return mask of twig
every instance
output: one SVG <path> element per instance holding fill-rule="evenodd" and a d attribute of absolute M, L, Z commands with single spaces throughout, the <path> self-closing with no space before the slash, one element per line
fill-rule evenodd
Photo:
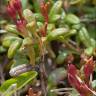
<path fill-rule="evenodd" d="M 43 96 L 47 96 L 46 83 L 45 81 L 46 75 L 44 63 L 44 58 L 42 59 L 41 57 L 40 70 L 40 74 L 41 84 L 42 94 Z"/>
<path fill-rule="evenodd" d="M 60 88 L 58 89 L 52 89 L 51 92 L 60 91 L 58 92 L 63 91 L 72 91 L 74 89 L 72 88 Z"/>
<path fill-rule="evenodd" d="M 1 80 L 1 85 L 5 80 L 3 72 L 3 68 L 1 64 L 0 65 L 0 75 L 1 79 L 0 82 Z"/>

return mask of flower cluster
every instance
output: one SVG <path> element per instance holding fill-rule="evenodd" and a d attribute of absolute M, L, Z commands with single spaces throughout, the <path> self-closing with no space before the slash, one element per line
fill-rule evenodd
<path fill-rule="evenodd" d="M 91 96 L 92 94 L 96 95 L 96 92 L 93 90 L 89 81 L 90 81 L 89 78 L 92 73 L 93 73 L 94 65 L 93 58 L 91 57 L 86 63 L 86 65 L 85 63 L 83 70 L 84 68 L 83 72 L 84 70 L 84 78 L 86 79 L 83 80 L 80 78 L 79 73 L 76 67 L 74 67 L 76 66 L 72 64 L 68 65 L 68 80 L 71 86 L 73 86 L 76 90 L 77 88 L 77 90 L 80 94 L 80 96 Z"/>
<path fill-rule="evenodd" d="M 12 19 L 16 22 L 17 20 L 16 19 L 16 15 L 19 14 L 20 20 L 22 20 L 23 22 L 24 19 L 22 15 L 22 5 L 20 0 L 10 0 L 12 1 L 8 2 L 7 11 L 9 15 L 9 17 L 10 15 Z"/>
<path fill-rule="evenodd" d="M 8 2 L 7 11 L 7 12 L 11 18 L 12 18 L 16 25 L 18 30 L 22 33 L 23 36 L 29 35 L 28 34 L 25 27 L 26 27 L 26 21 L 23 16 L 22 13 L 23 15 L 22 5 L 20 0 L 10 0 L 10 2 Z M 17 20 L 17 15 L 19 17 Z"/>
<path fill-rule="evenodd" d="M 23 14 L 22 5 L 20 0 L 10 0 L 10 2 L 8 2 L 7 11 L 7 12 L 11 18 L 12 18 L 16 25 L 18 30 L 20 31 L 23 36 L 24 37 L 28 36 L 28 32 L 26 28 L 27 22 L 23 16 Z M 44 17 L 44 22 L 45 20 L 44 25 L 41 29 L 40 31 L 42 36 L 45 37 L 47 32 L 47 27 L 49 18 L 48 20 L 48 10 L 49 2 L 45 3 L 46 2 L 41 2 L 40 7 L 42 16 Z M 18 16 L 18 20 L 17 18 Z"/>

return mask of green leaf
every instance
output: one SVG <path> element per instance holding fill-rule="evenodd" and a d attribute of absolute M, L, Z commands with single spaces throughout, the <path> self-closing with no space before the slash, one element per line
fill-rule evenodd
<path fill-rule="evenodd" d="M 20 75 L 19 76 L 8 80 L 3 83 L 0 88 L 0 91 L 3 95 L 6 91 L 6 89 L 7 91 L 9 87 L 13 84 L 17 84 L 17 86 L 16 90 L 10 90 L 10 92 L 6 93 L 8 94 L 4 96 L 10 95 L 9 96 L 15 92 L 15 91 L 19 90 L 27 84 L 37 76 L 37 72 L 35 71 L 30 71 L 25 73 L 24 73 Z"/>
<path fill-rule="evenodd" d="M 20 32 L 16 29 L 16 25 L 10 24 L 8 24 L 5 28 L 5 30 L 11 33 L 15 34 L 20 35 Z"/>
<path fill-rule="evenodd" d="M 55 24 L 50 23 L 49 25 L 48 23 L 47 29 L 48 33 L 53 31 L 55 28 Z"/>
<path fill-rule="evenodd" d="M 90 39 L 90 37 L 86 28 L 84 27 L 82 27 L 79 32 L 78 37 L 79 35 L 80 40 L 86 47 L 90 47 L 92 44 L 90 43 L 92 43 Z"/>
<path fill-rule="evenodd" d="M 33 13 L 30 9 L 25 9 L 23 12 L 24 17 L 28 23 L 33 22 L 31 21 L 35 21 L 35 17 Z"/>
<path fill-rule="evenodd" d="M 20 40 L 16 40 L 13 42 L 12 43 L 9 48 L 8 51 L 8 58 L 11 58 L 9 59 L 13 58 L 13 57 L 17 51 L 20 47 L 22 43 L 22 41 Z"/>
<path fill-rule="evenodd" d="M 54 15 L 59 14 L 62 8 L 62 4 L 63 4 L 62 0 L 58 0 L 60 1 L 55 2 L 51 9 L 49 14 L 49 18 L 50 18 Z"/>
<path fill-rule="evenodd" d="M 11 67 L 12 68 L 16 67 L 23 64 L 29 64 L 29 60 L 28 60 L 25 52 L 17 52 L 15 56 L 14 55 L 13 63 Z"/>
<path fill-rule="evenodd" d="M 60 15 L 56 15 L 58 14 L 54 15 L 50 18 L 49 17 L 49 22 L 53 23 L 60 19 Z"/>
<path fill-rule="evenodd" d="M 0 46 L 0 53 L 2 53 L 6 52 L 6 48 L 5 48 L 2 46 Z"/>
<path fill-rule="evenodd" d="M 56 39 L 57 37 L 62 35 L 68 32 L 69 30 L 66 28 L 59 28 L 54 30 L 48 34 L 47 39 L 48 41 Z"/>
<path fill-rule="evenodd" d="M 80 22 L 80 20 L 76 15 L 72 14 L 67 14 L 65 18 L 65 22 L 69 24 L 79 24 Z"/>
<path fill-rule="evenodd" d="M 34 15 L 37 21 L 42 22 L 44 22 L 44 18 L 41 13 L 34 13 Z"/>
<path fill-rule="evenodd" d="M 93 47 L 89 47 L 84 50 L 85 54 L 88 54 L 86 55 L 91 56 L 93 54 L 94 50 L 94 48 Z"/>
<path fill-rule="evenodd" d="M 69 52 L 64 51 L 62 52 L 60 52 L 56 59 L 56 63 L 58 64 L 62 64 L 67 57 L 68 53 Z"/>
<path fill-rule="evenodd" d="M 8 48 L 11 44 L 12 43 L 16 40 L 20 40 L 22 39 L 16 36 L 17 35 L 15 35 L 7 34 L 3 35 L 2 39 L 1 37 L 2 43 L 3 46 Z"/>

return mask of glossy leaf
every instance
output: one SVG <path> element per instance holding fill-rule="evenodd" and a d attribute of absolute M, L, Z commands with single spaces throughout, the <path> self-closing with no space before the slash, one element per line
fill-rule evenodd
<path fill-rule="evenodd" d="M 22 43 L 23 42 L 19 40 L 15 40 L 10 46 L 8 50 L 8 58 L 13 58 L 13 57 L 17 51 L 20 47 L 20 46 Z"/>
<path fill-rule="evenodd" d="M 60 52 L 56 59 L 56 63 L 58 64 L 62 64 L 66 58 L 68 54 L 67 52 Z"/>
<path fill-rule="evenodd" d="M 59 29 L 54 29 L 53 31 L 48 34 L 47 39 L 48 40 L 53 40 L 57 38 L 58 36 L 66 34 L 69 30 L 68 28 L 57 28 Z"/>
<path fill-rule="evenodd" d="M 3 86 L 0 86 L 0 91 L 3 95 L 5 91 L 6 92 L 7 89 L 13 84 L 17 84 L 17 89 L 16 90 L 12 91 L 12 89 L 9 93 L 8 92 L 6 96 L 9 95 L 13 94 L 14 92 L 15 91 L 19 90 L 27 84 L 37 76 L 37 72 L 33 71 L 29 71 L 31 72 L 27 72 L 22 74 L 17 77 L 7 80 L 1 85 Z"/>
<path fill-rule="evenodd" d="M 90 37 L 88 33 L 88 32 L 85 27 L 82 27 L 79 32 L 79 37 L 81 41 L 86 47 L 90 47 L 91 46 L 91 42 Z"/>
<path fill-rule="evenodd" d="M 50 23 L 53 23 L 59 20 L 61 16 L 59 15 L 53 15 L 49 20 Z"/>
<path fill-rule="evenodd" d="M 6 31 L 11 32 L 9 33 L 14 33 L 18 35 L 20 35 L 20 34 L 16 28 L 16 26 L 11 24 L 9 25 L 8 25 L 5 27 Z"/>
<path fill-rule="evenodd" d="M 16 36 L 10 35 L 11 34 L 7 35 L 4 35 L 2 38 L 2 45 L 5 47 L 10 47 L 11 43 L 15 41 L 16 40 L 20 40 L 22 39 Z"/>
<path fill-rule="evenodd" d="M 58 1 L 56 1 L 52 7 L 49 14 L 49 18 L 50 18 L 55 15 L 59 13 L 60 13 L 60 10 L 61 12 L 63 2 L 60 0 Z"/>
<path fill-rule="evenodd" d="M 65 17 L 65 22 L 69 24 L 79 24 L 80 22 L 79 18 L 75 15 L 73 14 L 67 14 Z"/>

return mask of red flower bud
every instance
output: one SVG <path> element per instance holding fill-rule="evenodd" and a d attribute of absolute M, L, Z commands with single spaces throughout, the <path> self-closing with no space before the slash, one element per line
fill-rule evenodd
<path fill-rule="evenodd" d="M 46 23 L 47 22 L 48 24 L 48 4 L 46 2 L 46 4 L 43 2 L 42 1 L 40 8 L 41 8 L 41 12 L 44 17 Z"/>
<path fill-rule="evenodd" d="M 18 31 L 20 31 L 23 36 L 28 36 L 28 34 L 26 28 L 26 21 L 24 20 L 17 20 L 16 24 Z"/>
<path fill-rule="evenodd" d="M 14 6 L 16 10 L 22 10 L 22 5 L 20 0 L 14 0 L 13 3 Z"/>
<path fill-rule="evenodd" d="M 20 32 L 20 30 L 24 30 L 23 29 L 26 25 L 24 21 L 20 20 L 17 20 L 16 24 L 17 26 L 17 28 Z"/>
<path fill-rule="evenodd" d="M 14 6 L 14 7 L 18 13 L 20 17 L 20 19 L 22 19 L 23 21 L 24 17 L 22 15 L 22 5 L 20 0 L 14 0 L 13 4 Z"/>
<path fill-rule="evenodd" d="M 14 7 L 15 6 L 9 5 L 7 7 L 7 12 L 12 19 L 16 21 L 16 11 Z"/>
<path fill-rule="evenodd" d="M 46 21 L 43 27 L 42 27 L 40 31 L 42 36 L 45 37 L 46 36 L 47 28 L 48 23 Z"/>
<path fill-rule="evenodd" d="M 18 13 L 21 20 L 24 20 L 24 17 L 22 15 L 22 5 L 20 0 L 10 0 L 9 4 L 8 5 L 7 10 L 9 14 L 13 19 L 16 23 L 16 13 Z"/>

